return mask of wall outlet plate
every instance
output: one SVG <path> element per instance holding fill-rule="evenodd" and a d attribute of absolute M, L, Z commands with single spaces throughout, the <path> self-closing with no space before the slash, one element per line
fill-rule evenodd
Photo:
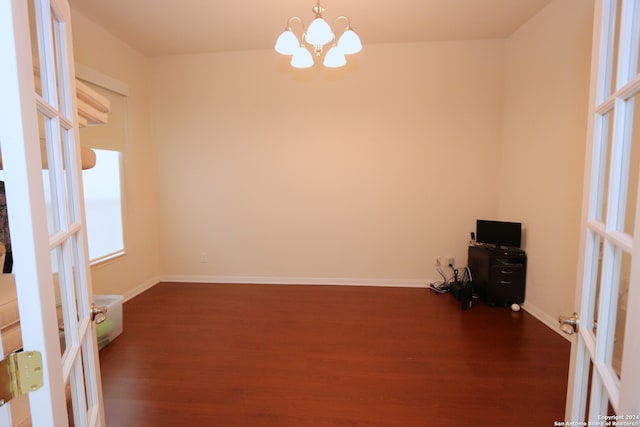
<path fill-rule="evenodd" d="M 454 266 L 454 257 L 452 256 L 437 256 L 435 260 L 435 266 L 437 267 L 448 268 L 450 264 Z"/>

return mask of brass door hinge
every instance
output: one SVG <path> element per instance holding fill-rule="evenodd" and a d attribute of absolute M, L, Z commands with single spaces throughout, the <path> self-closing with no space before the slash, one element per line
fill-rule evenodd
<path fill-rule="evenodd" d="M 6 358 L 0 361 L 0 406 L 19 396 L 41 388 L 43 384 L 42 359 L 42 353 L 35 351 L 29 352 L 19 352 L 8 355 Z"/>

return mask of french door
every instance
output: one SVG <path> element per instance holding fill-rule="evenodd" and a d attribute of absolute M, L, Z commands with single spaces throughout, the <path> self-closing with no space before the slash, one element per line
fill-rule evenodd
<path fill-rule="evenodd" d="M 47 426 L 103 426 L 104 422 L 97 347 L 91 302 L 92 296 L 89 273 L 76 110 L 74 69 L 69 5 L 67 0 L 0 0 L 0 144 L 6 193 L 23 348 L 27 351 L 38 351 L 42 357 L 43 387 L 28 394 L 31 421 L 34 427 Z M 11 402 L 0 407 L 0 426 L 11 425 Z"/>
<path fill-rule="evenodd" d="M 640 309 L 640 199 L 639 195 L 640 143 L 640 64 L 638 60 L 640 44 L 640 0 L 596 0 L 593 47 L 591 87 L 582 228 L 580 276 L 576 300 L 577 312 L 572 318 L 564 318 L 563 331 L 570 333 L 574 327 L 577 337 L 572 346 L 570 375 L 567 402 L 566 421 L 583 422 L 587 425 L 619 425 L 640 426 Z"/>

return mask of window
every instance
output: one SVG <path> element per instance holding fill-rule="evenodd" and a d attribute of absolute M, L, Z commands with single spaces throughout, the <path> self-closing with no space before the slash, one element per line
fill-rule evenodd
<path fill-rule="evenodd" d="M 124 253 L 121 167 L 122 163 L 122 154 L 125 150 L 127 135 L 128 97 L 128 85 L 122 82 L 80 64 L 75 64 L 76 79 L 107 100 L 110 105 L 107 122 L 79 128 L 82 147 L 90 148 L 96 153 L 96 164 L 92 169 L 83 170 L 83 181 L 88 245 L 90 262 L 94 264 Z"/>
<path fill-rule="evenodd" d="M 83 171 L 83 177 L 89 256 L 92 263 L 124 252 L 122 216 L 121 177 L 120 167 L 121 163 L 121 153 L 117 151 L 94 149 L 96 156 L 96 167 Z"/>

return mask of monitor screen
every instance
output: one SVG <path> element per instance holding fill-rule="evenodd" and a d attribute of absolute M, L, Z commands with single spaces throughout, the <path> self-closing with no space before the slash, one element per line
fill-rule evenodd
<path fill-rule="evenodd" d="M 478 243 L 488 244 L 500 246 L 520 248 L 521 244 L 521 223 L 513 222 L 494 221 L 486 220 L 477 220 L 476 229 L 476 239 Z"/>

